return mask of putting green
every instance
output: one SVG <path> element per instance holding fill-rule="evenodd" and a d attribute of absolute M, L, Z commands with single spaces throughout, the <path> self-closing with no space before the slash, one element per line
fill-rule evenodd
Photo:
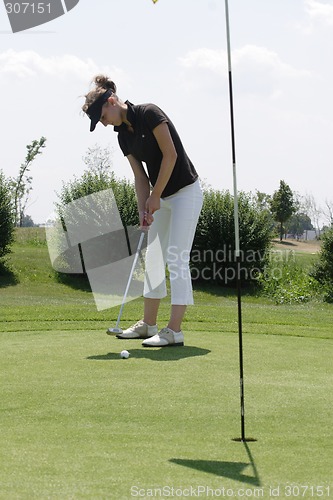
<path fill-rule="evenodd" d="M 244 335 L 245 405 L 246 435 L 258 441 L 245 444 L 233 441 L 240 433 L 238 350 L 238 334 L 229 332 L 187 333 L 185 348 L 144 349 L 139 341 L 122 341 L 104 334 L 104 323 L 100 331 L 50 331 L 1 333 L 1 396 L 0 498 L 7 499 L 77 499 L 113 499 L 189 497 L 280 498 L 328 498 L 332 493 L 332 340 L 249 333 Z M 124 348 L 130 352 L 130 359 L 121 359 L 119 353 Z"/>

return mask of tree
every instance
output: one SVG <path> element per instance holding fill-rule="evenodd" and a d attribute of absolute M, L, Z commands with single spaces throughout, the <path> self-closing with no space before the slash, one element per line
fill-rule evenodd
<path fill-rule="evenodd" d="M 21 220 L 20 223 L 21 227 L 34 227 L 35 225 L 33 220 L 31 216 L 29 215 L 24 215 Z"/>
<path fill-rule="evenodd" d="M 333 301 L 333 227 L 331 227 L 323 235 L 321 248 L 318 259 L 310 273 L 323 287 L 324 296 L 325 300 L 332 303 Z"/>
<path fill-rule="evenodd" d="M 314 228 L 308 215 L 302 212 L 298 212 L 294 214 L 293 214 L 289 220 L 287 225 L 288 229 L 288 233 L 290 233 L 296 236 L 298 236 L 303 235 L 304 231 L 311 230 L 315 229 Z"/>
<path fill-rule="evenodd" d="M 22 226 L 29 195 L 32 189 L 31 185 L 32 181 L 32 177 L 28 175 L 32 163 L 38 154 L 41 154 L 41 149 L 45 147 L 46 137 L 42 137 L 38 140 L 34 140 L 31 144 L 26 146 L 27 154 L 24 162 L 21 166 L 17 178 L 12 178 L 10 181 L 10 185 L 14 193 L 14 222 L 15 226 Z"/>
<path fill-rule="evenodd" d="M 270 206 L 271 206 L 271 195 L 256 190 L 254 197 L 254 200 L 257 207 L 260 212 L 265 214 L 270 224 L 271 229 L 273 229 L 275 225 L 273 217 Z"/>
<path fill-rule="evenodd" d="M 2 171 L 0 171 L 0 258 L 10 252 L 10 246 L 14 239 L 14 214 L 11 195 L 10 191 L 9 182 L 5 177 Z"/>
<path fill-rule="evenodd" d="M 263 192 L 256 190 L 255 196 L 258 207 L 261 210 L 270 211 L 271 196 Z"/>
<path fill-rule="evenodd" d="M 112 161 L 113 151 L 108 147 L 103 148 L 96 144 L 92 148 L 88 148 L 86 155 L 82 158 L 89 171 L 95 174 L 104 175 L 108 175 L 112 169 Z"/>
<path fill-rule="evenodd" d="M 280 225 L 280 241 L 282 241 L 283 235 L 283 224 L 289 220 L 292 215 L 295 211 L 295 207 L 294 196 L 292 191 L 288 185 L 281 179 L 279 190 L 275 191 L 272 197 L 270 204 L 272 213 L 274 218 Z"/>
<path fill-rule="evenodd" d="M 322 214 L 322 210 L 317 204 L 312 194 L 308 194 L 304 197 L 303 206 L 304 212 L 309 216 L 315 228 L 317 238 L 318 237 L 320 236 L 320 222 Z"/>
<path fill-rule="evenodd" d="M 325 200 L 326 210 L 324 211 L 324 215 L 329 225 L 329 227 L 332 227 L 333 225 L 333 201 Z"/>

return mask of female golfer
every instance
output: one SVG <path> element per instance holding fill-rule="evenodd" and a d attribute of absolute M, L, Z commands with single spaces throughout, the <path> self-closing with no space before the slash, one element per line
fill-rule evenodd
<path fill-rule="evenodd" d="M 116 336 L 122 339 L 145 339 L 141 345 L 149 347 L 184 346 L 184 337 L 181 326 L 187 305 L 193 304 L 193 296 L 189 263 L 190 253 L 202 204 L 202 193 L 197 173 L 186 153 L 179 136 L 172 122 L 160 108 L 153 104 L 145 104 L 135 105 L 128 101 L 124 102 L 117 96 L 115 83 L 105 76 L 99 75 L 94 78 L 94 89 L 87 94 L 83 110 L 91 119 L 90 132 L 100 122 L 105 126 L 112 125 L 117 133 L 120 147 L 129 162 L 134 174 L 140 224 L 142 230 L 145 220 L 149 227 L 144 288 L 144 312 L 143 319 Z M 157 325 L 157 319 L 160 300 L 166 296 L 165 269 L 167 264 L 169 272 L 171 295 L 171 312 L 168 324 L 159 331 Z"/>

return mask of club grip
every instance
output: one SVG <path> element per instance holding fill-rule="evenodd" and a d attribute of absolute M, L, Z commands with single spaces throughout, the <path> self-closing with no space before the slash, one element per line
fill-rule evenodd
<path fill-rule="evenodd" d="M 148 225 L 146 218 L 146 212 L 145 212 L 142 225 L 143 227 L 147 227 Z"/>

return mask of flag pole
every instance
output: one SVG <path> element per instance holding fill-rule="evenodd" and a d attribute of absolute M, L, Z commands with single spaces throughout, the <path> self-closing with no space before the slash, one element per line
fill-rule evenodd
<path fill-rule="evenodd" d="M 241 286 L 241 278 L 240 274 L 241 270 L 240 249 L 239 226 L 238 196 L 237 183 L 236 152 L 234 118 L 233 91 L 232 78 L 231 51 L 229 14 L 228 0 L 225 0 L 226 33 L 227 37 L 228 69 L 229 92 L 230 108 L 231 137 L 232 155 L 233 182 L 234 198 L 234 220 L 235 242 L 235 255 L 237 274 L 236 280 L 237 284 L 238 316 L 239 357 L 240 387 L 240 404 L 241 426 L 241 437 L 233 440 L 244 442 L 247 441 L 245 434 L 245 407 L 244 374 L 243 349 L 242 315 Z"/>

